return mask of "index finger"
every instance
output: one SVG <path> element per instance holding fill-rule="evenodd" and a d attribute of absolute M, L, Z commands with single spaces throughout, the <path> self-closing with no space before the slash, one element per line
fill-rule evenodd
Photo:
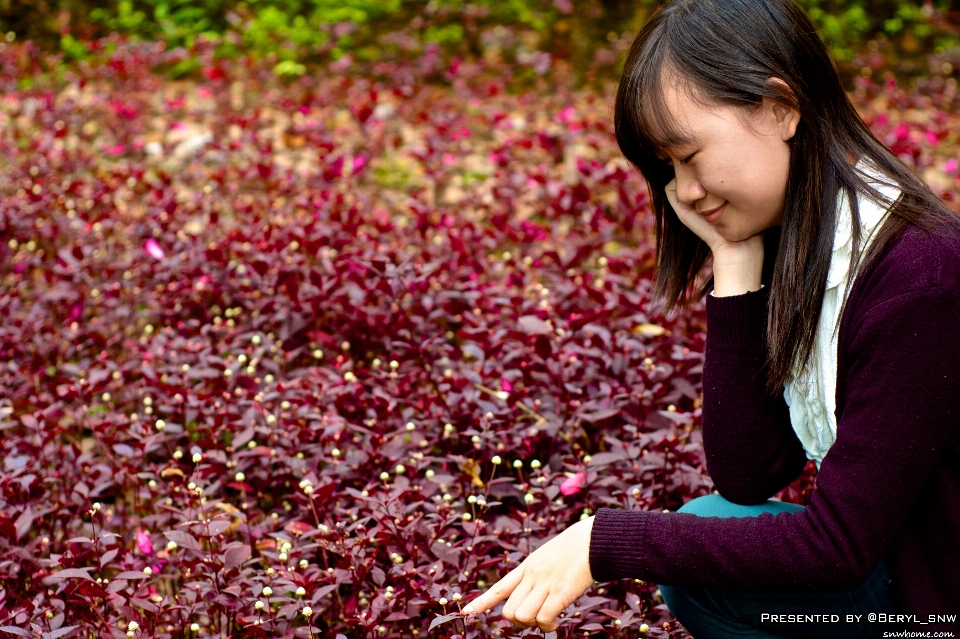
<path fill-rule="evenodd" d="M 515 589 L 522 582 L 522 565 L 514 569 L 485 592 L 472 601 L 463 608 L 463 613 L 484 612 L 498 603 L 508 598 Z"/>

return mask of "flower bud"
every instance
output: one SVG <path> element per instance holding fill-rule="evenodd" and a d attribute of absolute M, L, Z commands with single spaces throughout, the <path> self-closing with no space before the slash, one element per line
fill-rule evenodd
<path fill-rule="evenodd" d="M 491 461 L 494 465 L 498 465 L 501 464 L 502 460 L 500 456 L 498 455 L 494 455 L 491 460 Z"/>

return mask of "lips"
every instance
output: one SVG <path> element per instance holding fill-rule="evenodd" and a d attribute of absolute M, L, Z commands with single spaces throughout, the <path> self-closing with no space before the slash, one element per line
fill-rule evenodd
<path fill-rule="evenodd" d="M 699 213 L 706 221 L 712 223 L 717 221 L 725 208 L 726 204 L 725 202 L 724 204 L 720 206 L 710 210 Z"/>

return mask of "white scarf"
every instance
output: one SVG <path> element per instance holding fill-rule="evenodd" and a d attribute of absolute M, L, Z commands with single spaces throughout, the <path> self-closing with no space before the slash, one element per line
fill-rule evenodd
<path fill-rule="evenodd" d="M 825 455 L 836 439 L 837 424 L 836 413 L 837 362 L 840 310 L 845 299 L 852 253 L 852 213 L 845 193 L 841 190 L 838 200 L 838 217 L 833 249 L 819 324 L 810 358 L 802 371 L 795 370 L 785 385 L 784 396 L 789 409 L 791 423 L 807 454 L 807 458 L 815 460 L 818 470 Z M 861 256 L 865 254 L 874 236 L 874 230 L 880 226 L 888 211 L 862 195 L 858 195 L 859 213 L 861 224 Z M 855 168 L 885 196 L 894 202 L 900 194 L 900 190 L 881 181 L 883 176 L 861 160 Z"/>

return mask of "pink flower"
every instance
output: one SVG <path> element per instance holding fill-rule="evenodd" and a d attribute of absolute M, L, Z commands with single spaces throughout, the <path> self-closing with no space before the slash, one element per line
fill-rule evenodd
<path fill-rule="evenodd" d="M 563 495 L 568 496 L 572 495 L 580 491 L 583 482 L 586 476 L 584 472 L 578 472 L 567 478 L 560 486 L 560 491 Z"/>
<path fill-rule="evenodd" d="M 937 145 L 939 141 L 938 134 L 934 131 L 930 130 L 926 130 L 924 134 L 928 143 L 931 145 Z"/>
<path fill-rule="evenodd" d="M 121 144 L 119 144 L 112 146 L 104 146 L 103 150 L 107 153 L 114 156 L 119 156 L 123 154 L 125 150 L 125 145 Z"/>
<path fill-rule="evenodd" d="M 944 167 L 944 171 L 948 174 L 952 175 L 958 172 L 958 169 L 960 169 L 960 162 L 956 159 L 950 159 L 945 162 Z"/>
<path fill-rule="evenodd" d="M 362 156 L 357 156 L 353 158 L 352 165 L 352 174 L 357 174 L 365 165 L 367 161 L 366 157 Z"/>
<path fill-rule="evenodd" d="M 163 250 L 155 239 L 149 238 L 145 243 L 143 248 L 148 254 L 158 260 L 164 259 L 165 255 Z"/>
<path fill-rule="evenodd" d="M 905 123 L 901 123 L 896 127 L 895 132 L 896 137 L 897 141 L 903 142 L 907 140 L 909 136 L 909 128 Z"/>
<path fill-rule="evenodd" d="M 141 529 L 137 529 L 137 546 L 140 552 L 148 556 L 153 556 L 155 553 L 152 542 L 149 535 Z"/>
<path fill-rule="evenodd" d="M 501 389 L 502 391 L 511 392 L 513 391 L 513 387 L 509 380 L 505 379 L 502 379 L 501 384 Z"/>
<path fill-rule="evenodd" d="M 572 106 L 568 106 L 562 110 L 559 115 L 561 122 L 568 123 L 575 118 L 576 113 Z"/>

